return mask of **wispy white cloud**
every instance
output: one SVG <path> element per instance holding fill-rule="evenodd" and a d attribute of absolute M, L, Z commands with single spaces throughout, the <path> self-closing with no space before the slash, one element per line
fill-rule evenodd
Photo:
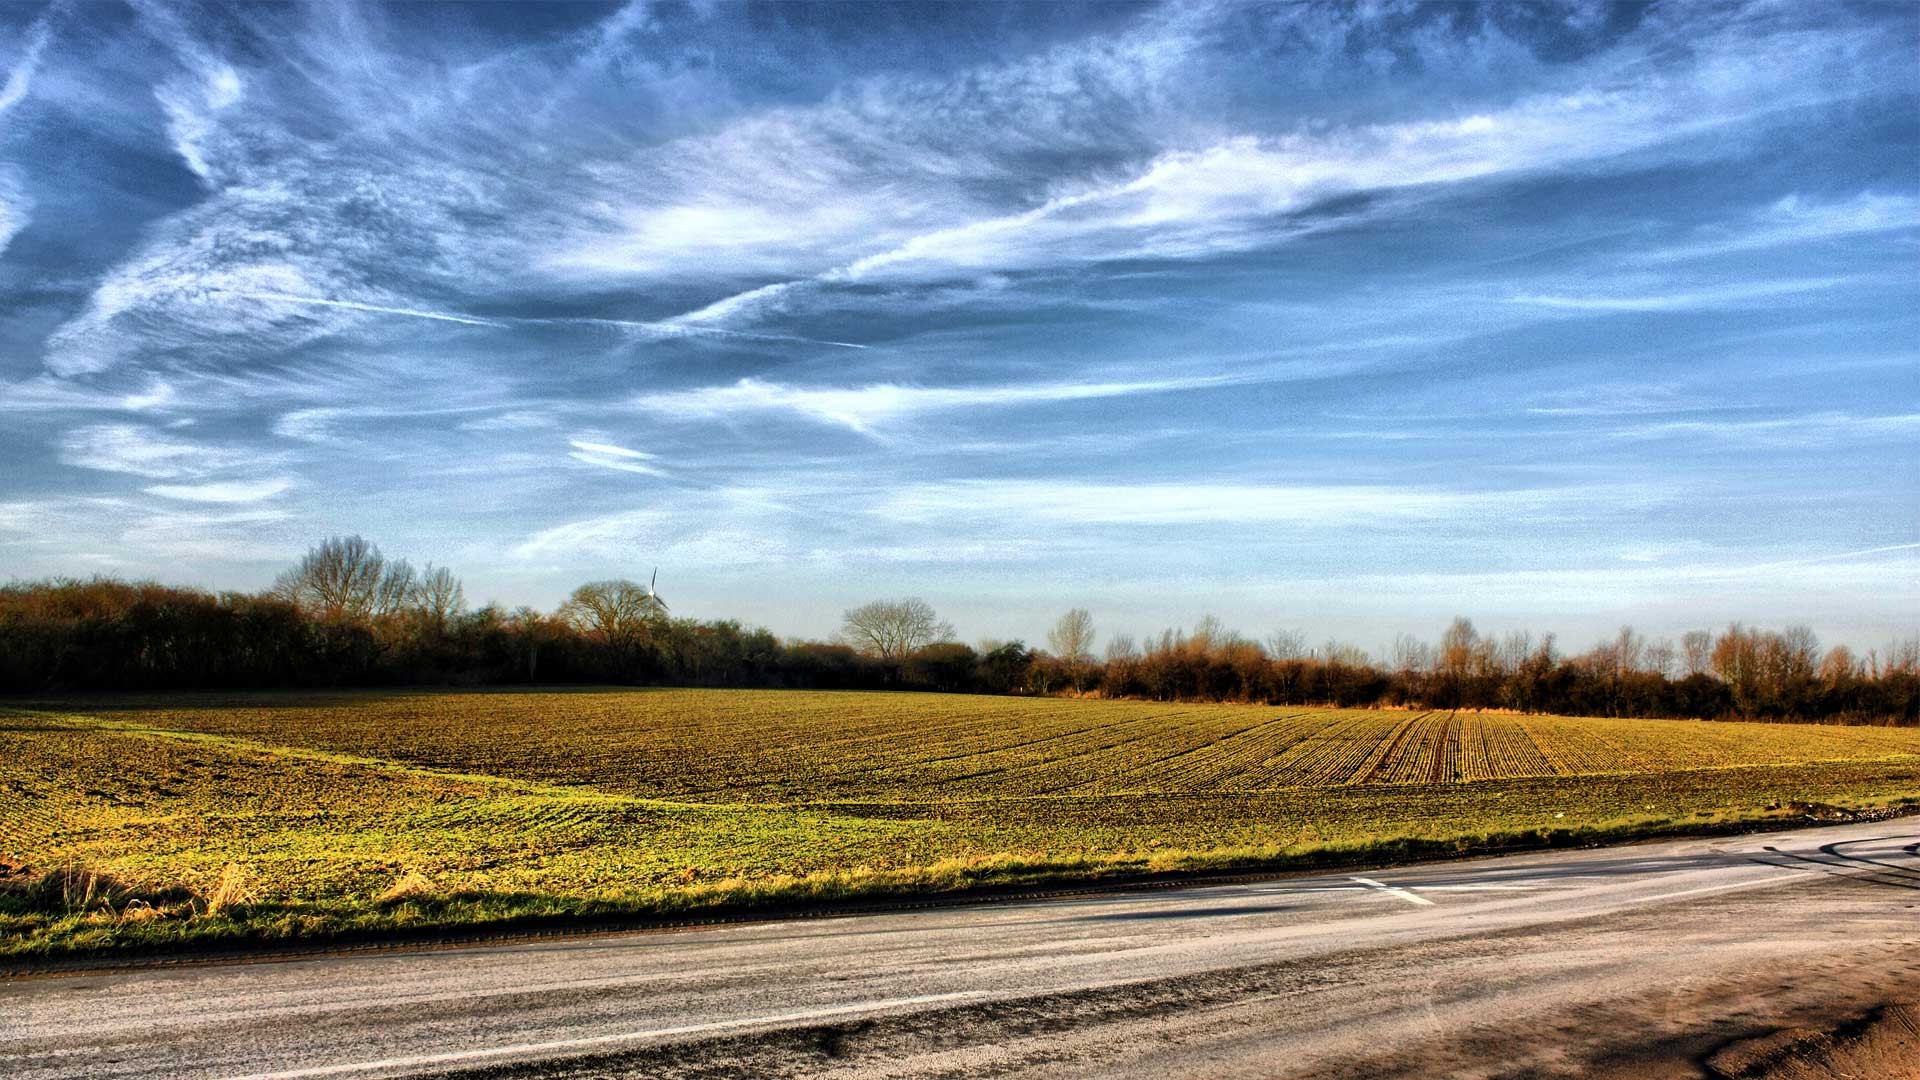
<path fill-rule="evenodd" d="M 290 479 L 284 477 L 257 481 L 221 481 L 184 485 L 153 485 L 144 489 L 147 493 L 169 499 L 193 502 L 228 504 L 257 502 L 273 498 L 288 491 L 293 485 Z"/>
<path fill-rule="evenodd" d="M 181 439 L 140 424 L 101 424 L 68 430 L 62 441 L 60 461 L 73 466 L 159 479 L 203 476 L 216 471 L 257 465 L 263 460 L 259 453 L 236 448 L 212 446 Z"/>
<path fill-rule="evenodd" d="M 1612 437 L 1625 440 L 1708 438 L 1778 447 L 1823 445 L 1868 440 L 1909 439 L 1920 438 L 1920 413 L 1868 415 L 1831 411 L 1816 413 L 1746 419 L 1670 420 L 1632 425 L 1610 432 Z"/>
<path fill-rule="evenodd" d="M 731 330 L 702 325 L 696 320 L 680 319 L 652 321 L 605 318 L 526 318 L 510 320 L 514 323 L 555 326 L 594 326 L 614 328 L 652 337 L 683 338 L 709 337 L 735 340 L 820 345 L 845 349 L 867 349 L 863 344 L 794 335 Z"/>
<path fill-rule="evenodd" d="M 459 426 L 462 430 L 479 431 L 522 431 L 554 428 L 559 421 L 547 412 L 534 409 L 510 409 L 493 415 L 463 422 Z"/>
<path fill-rule="evenodd" d="M 762 566 L 794 561 L 801 553 L 793 541 L 792 523 L 783 507 L 769 503 L 760 492 L 750 489 L 722 489 L 701 493 L 699 510 L 679 503 L 595 515 L 540 530 L 510 548 L 512 558 L 527 561 L 595 559 L 639 566 L 641 559 L 670 565 L 723 567 Z"/>
<path fill-rule="evenodd" d="M 569 444 L 573 449 L 568 456 L 574 460 L 598 467 L 652 476 L 666 476 L 666 471 L 651 462 L 658 460 L 656 455 L 613 444 L 573 438 Z"/>
<path fill-rule="evenodd" d="M 1157 526 L 1219 524 L 1230 525 L 1273 524 L 1336 526 L 1393 521 L 1410 522 L 1512 515 L 1561 514 L 1587 500 L 1604 497 L 1615 502 L 1645 502 L 1654 496 L 1642 489 L 1614 486 L 1602 493 L 1590 488 L 1481 491 L 1395 485 L 1284 485 L 1233 483 L 1078 483 L 1066 481 L 979 481 L 938 483 L 894 492 L 874 509 L 880 517 L 905 521 L 1001 517 L 1061 525 Z"/>
<path fill-rule="evenodd" d="M 1509 303 L 1578 312 L 1617 313 L 1681 311 L 1746 305 L 1772 298 L 1834 288 L 1847 284 L 1852 279 L 1827 277 L 1750 283 L 1652 293 L 1588 294 L 1583 295 L 1522 293 L 1508 297 Z"/>
<path fill-rule="evenodd" d="M 47 375 L 42 375 L 17 382 L 0 382 L 0 412 L 28 413 L 73 411 L 80 412 L 142 412 L 164 409 L 175 402 L 177 396 L 171 384 L 160 381 L 148 381 L 133 389 L 118 390 L 72 382 Z"/>
<path fill-rule="evenodd" d="M 30 221 L 34 204 L 19 182 L 17 171 L 0 162 L 0 253 L 4 253 L 14 236 L 24 229 Z"/>
<path fill-rule="evenodd" d="M 26 100 L 46 49 L 51 38 L 52 8 L 34 20 L 28 29 L 18 55 L 8 67 L 4 83 L 0 83 L 0 123 L 4 123 L 5 115 Z"/>
<path fill-rule="evenodd" d="M 1857 237 L 1869 234 L 1920 229 L 1920 199 L 1910 195 L 1865 191 L 1845 200 L 1821 200 L 1791 194 L 1744 219 L 1732 223 L 1700 228 L 1679 245 L 1649 251 L 1635 257 L 1635 262 L 1662 263 Z"/>
<path fill-rule="evenodd" d="M 1119 259 L 1184 259 L 1254 248 L 1341 223 L 1352 211 L 1316 219 L 1292 216 L 1345 195 L 1407 193 L 1611 158 L 1753 118 L 1756 87 L 1777 82 L 1763 69 L 1715 57 L 1695 69 L 1574 93 L 1542 94 L 1465 116 L 1305 131 L 1279 136 L 1237 136 L 1194 148 L 1168 149 L 1120 181 L 1086 184 L 1016 212 L 986 216 L 922 233 L 805 278 L 761 286 L 722 298 L 678 318 L 689 323 L 743 322 L 789 310 L 810 290 L 891 278 L 1056 267 Z M 1765 109 L 1787 108 L 1785 100 L 1773 100 Z"/>
<path fill-rule="evenodd" d="M 717 419 L 746 414 L 785 412 L 871 434 L 882 427 L 926 413 L 984 407 L 1005 407 L 1175 392 L 1225 385 L 1232 379 L 1224 374 L 1182 378 L 1099 382 L 1020 384 L 977 387 L 924 387 L 882 383 L 850 388 L 800 387 L 747 378 L 730 385 L 645 395 L 631 400 L 635 408 L 679 418 Z"/>
<path fill-rule="evenodd" d="M 82 553 L 85 562 L 109 572 L 177 577 L 181 567 L 238 562 L 282 563 L 296 557 L 310 540 L 289 527 L 291 514 L 280 508 L 241 506 L 178 506 L 146 499 L 66 496 L 0 502 L 0 543 L 5 543 L 9 565 L 29 573 L 72 573 L 73 553 Z"/>
<path fill-rule="evenodd" d="M 27 99 L 34 78 L 51 37 L 52 10 L 48 9 L 33 21 L 26 33 L 23 45 L 6 69 L 6 79 L 0 85 L 0 137 L 4 137 L 10 124 L 8 115 Z M 29 224 L 36 204 L 27 191 L 22 170 L 0 159 L 0 253 L 4 253 L 14 237 Z"/>

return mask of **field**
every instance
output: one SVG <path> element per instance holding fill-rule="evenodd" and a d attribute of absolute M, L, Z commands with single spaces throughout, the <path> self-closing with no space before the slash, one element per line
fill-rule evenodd
<path fill-rule="evenodd" d="M 360 692 L 16 701 L 0 708 L 0 953 L 34 953 L 240 938 L 280 938 L 554 916 L 655 912 L 1113 874 L 1380 858 L 1489 844 L 1616 835 L 1789 814 L 1788 804 L 1879 806 L 1920 800 L 1920 730 L 865 693 L 623 690 L 558 692 Z"/>

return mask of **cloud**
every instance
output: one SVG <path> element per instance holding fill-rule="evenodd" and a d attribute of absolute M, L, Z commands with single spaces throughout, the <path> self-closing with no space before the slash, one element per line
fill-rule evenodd
<path fill-rule="evenodd" d="M 558 421 L 546 412 L 530 409 L 511 409 L 492 416 L 464 422 L 458 426 L 463 430 L 480 431 L 517 431 L 547 429 L 558 425 Z"/>
<path fill-rule="evenodd" d="M 195 509 L 153 504 L 148 500 L 90 497 L 61 497 L 0 503 L 0 534 L 8 534 L 9 562 L 24 571 L 52 574 L 71 573 L 73 552 L 86 553 L 86 560 L 119 573 L 179 576 L 181 565 L 203 566 L 213 562 L 279 562 L 294 559 L 305 545 L 289 531 L 290 516 L 285 510 L 261 507 Z"/>
<path fill-rule="evenodd" d="M 292 481 L 286 477 L 259 481 L 223 481 L 189 485 L 154 485 L 143 489 L 150 494 L 170 499 L 194 502 L 229 504 L 259 502 L 279 495 L 292 488 Z"/>
<path fill-rule="evenodd" d="M 569 441 L 573 450 L 568 456 L 574 460 L 604 468 L 651 476 L 666 476 L 666 471 L 649 463 L 658 459 L 656 455 L 612 444 L 574 439 Z"/>
<path fill-rule="evenodd" d="M 24 47 L 17 58 L 8 68 L 4 83 L 0 83 L 0 121 L 4 120 L 5 115 L 26 100 L 34 78 L 51 37 L 52 7 L 48 8 L 31 25 L 26 34 Z"/>
<path fill-rule="evenodd" d="M 1910 195 L 1864 191 L 1847 200 L 1821 200 L 1791 194 L 1741 221 L 1699 228 L 1682 244 L 1641 254 L 1635 261 L 1664 263 L 1856 237 L 1868 234 L 1920 229 L 1920 199 Z"/>
<path fill-rule="evenodd" d="M 632 399 L 632 407 L 681 419 L 721 419 L 746 414 L 787 412 L 815 421 L 840 425 L 865 434 L 921 414 L 972 408 L 1007 407 L 1184 391 L 1228 384 L 1228 375 L 1167 379 L 1100 382 L 1022 384 L 979 387 L 921 387 L 882 383 L 852 388 L 807 388 L 773 383 L 746 377 L 731 385 L 651 394 Z"/>
<path fill-rule="evenodd" d="M 1191 259 L 1273 245 L 1294 236 L 1333 227 L 1374 210 L 1381 196 L 1419 197 L 1435 189 L 1611 159 L 1755 118 L 1756 113 L 1792 107 L 1788 99 L 1763 99 L 1756 92 L 1779 85 L 1773 72 L 1710 53 L 1695 67 L 1654 74 L 1644 70 L 1596 88 L 1532 95 L 1498 108 L 1449 117 L 1298 131 L 1271 136 L 1237 135 L 1202 146 L 1165 149 L 1121 180 L 1082 184 L 1024 209 L 985 216 L 925 232 L 799 280 L 770 283 L 721 298 L 677 318 L 688 323 L 746 322 L 790 311 L 810 293 L 890 278 L 1027 270 L 1131 259 Z M 1376 197 L 1318 217 L 1306 213 L 1358 195 Z M 1794 56 L 1787 63 L 1819 64 L 1820 56 Z M 1803 104 L 1816 99 L 1811 89 L 1797 98 Z"/>
<path fill-rule="evenodd" d="M 72 429 L 63 437 L 60 459 L 66 465 L 159 479 L 203 476 L 217 471 L 258 465 L 263 458 L 257 453 L 240 449 L 209 446 L 168 436 L 150 427 L 127 424 L 102 424 Z"/>
<path fill-rule="evenodd" d="M 583 557 L 617 562 L 633 567 L 656 561 L 678 566 L 753 567 L 790 563 L 801 556 L 792 539 L 791 523 L 783 508 L 768 504 L 760 493 L 749 489 L 725 489 L 702 493 L 699 509 L 677 504 L 603 514 L 567 522 L 537 532 L 510 548 L 511 557 L 521 561 L 575 560 Z"/>
<path fill-rule="evenodd" d="M 1835 411 L 1790 416 L 1736 420 L 1715 419 L 1667 421 L 1630 426 L 1610 433 L 1613 438 L 1629 440 L 1708 438 L 1772 447 L 1829 445 L 1870 440 L 1909 440 L 1920 437 L 1920 413 L 1863 416 Z"/>
<path fill-rule="evenodd" d="M 1528 293 L 1516 294 L 1508 298 L 1509 303 L 1577 312 L 1619 313 L 1683 311 L 1747 305 L 1759 300 L 1835 288 L 1849 283 L 1853 279 L 1828 277 L 1752 283 L 1658 293 L 1573 295 Z"/>
<path fill-rule="evenodd" d="M 35 203 L 20 183 L 18 171 L 0 162 L 0 253 L 4 253 L 13 238 L 30 223 Z"/>
<path fill-rule="evenodd" d="M 975 481 L 932 484 L 895 493 L 874 509 L 879 516 L 903 522 L 1000 517 L 1054 525 L 1158 526 L 1279 524 L 1339 526 L 1395 521 L 1412 522 L 1513 515 L 1560 514 L 1590 499 L 1605 498 L 1615 502 L 1648 500 L 1648 492 L 1624 487 L 1609 489 L 1604 495 L 1591 489 L 1475 491 L 1389 485 L 1286 485 L 1227 483 L 1078 483 L 1066 481 Z"/>

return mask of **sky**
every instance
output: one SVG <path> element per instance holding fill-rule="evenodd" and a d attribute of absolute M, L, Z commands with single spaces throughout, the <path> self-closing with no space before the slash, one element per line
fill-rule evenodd
<path fill-rule="evenodd" d="M 1402 630 L 1432 639 L 1455 613 L 1491 630 L 1527 627 L 1581 648 L 1627 622 L 1654 636 L 1731 622 L 1811 624 L 1827 641 L 1872 646 L 1920 631 L 1920 13 L 1913 3 L 1170 5 L 182 5 L 0 4 L 0 579 L 101 574 L 256 590 L 322 537 L 360 532 L 394 555 L 454 567 L 472 600 L 553 607 L 584 580 L 658 573 L 674 612 L 823 637 L 846 609 L 879 596 L 923 595 L 965 638 L 1040 638 L 1060 610 L 1085 605 L 1103 633 L 1142 633 L 1214 614 L 1251 637 L 1290 627 L 1375 648 Z"/>

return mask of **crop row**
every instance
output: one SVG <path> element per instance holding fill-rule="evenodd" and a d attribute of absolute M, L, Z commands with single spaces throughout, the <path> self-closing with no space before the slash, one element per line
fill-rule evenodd
<path fill-rule="evenodd" d="M 1679 770 L 1844 761 L 1903 761 L 1920 757 L 1920 731 L 1436 712 L 1275 708 L 935 695 L 756 691 L 645 690 L 542 693 L 339 693 L 258 695 L 232 700 L 164 699 L 146 711 L 119 704 L 113 716 L 159 727 L 241 736 L 267 743 L 347 753 L 442 769 L 684 801 L 734 803 L 939 800 L 1068 794 L 1179 793 L 1285 790 L 1333 785 L 1434 784 L 1542 776 L 1627 775 Z"/>

